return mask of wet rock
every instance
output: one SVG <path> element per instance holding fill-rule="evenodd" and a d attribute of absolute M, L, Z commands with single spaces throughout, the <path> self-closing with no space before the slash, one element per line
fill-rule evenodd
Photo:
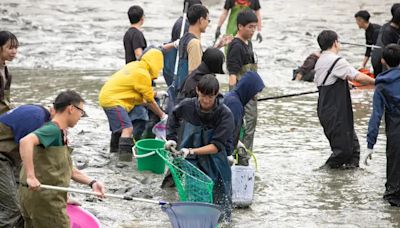
<path fill-rule="evenodd" d="M 117 168 L 125 168 L 129 166 L 127 163 L 118 162 L 116 165 Z"/>

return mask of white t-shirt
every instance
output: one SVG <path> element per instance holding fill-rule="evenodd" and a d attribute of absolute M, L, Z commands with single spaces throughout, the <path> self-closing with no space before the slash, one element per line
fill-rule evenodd
<path fill-rule="evenodd" d="M 337 79 L 345 80 L 350 79 L 348 80 L 352 80 L 360 73 L 355 68 L 348 63 L 345 59 L 341 58 L 336 64 L 332 70 L 325 83 L 324 86 L 331 85 L 335 83 Z M 340 57 L 336 54 L 330 51 L 323 51 L 320 56 L 315 66 L 315 76 L 314 81 L 317 86 L 321 86 L 325 78 L 328 71 L 331 67 L 335 60 Z"/>

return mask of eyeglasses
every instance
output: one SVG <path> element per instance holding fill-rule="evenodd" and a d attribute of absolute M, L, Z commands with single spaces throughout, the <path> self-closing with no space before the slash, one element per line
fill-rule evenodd
<path fill-rule="evenodd" d="M 79 110 L 81 113 L 81 117 L 87 117 L 88 116 L 84 110 L 77 106 L 72 104 L 72 106 Z"/>

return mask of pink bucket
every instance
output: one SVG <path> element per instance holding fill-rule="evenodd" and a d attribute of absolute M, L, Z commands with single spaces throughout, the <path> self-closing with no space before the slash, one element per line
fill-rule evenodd
<path fill-rule="evenodd" d="M 67 205 L 67 213 L 70 219 L 70 227 L 73 228 L 101 228 L 100 223 L 98 219 L 93 215 L 89 212 L 82 208 L 78 206 L 72 205 Z"/>

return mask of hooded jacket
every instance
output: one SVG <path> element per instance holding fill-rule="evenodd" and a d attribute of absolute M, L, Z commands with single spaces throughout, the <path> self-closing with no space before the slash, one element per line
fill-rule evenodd
<path fill-rule="evenodd" d="M 203 62 L 202 62 L 197 69 L 196 69 L 191 73 L 189 75 L 184 82 L 181 90 L 179 91 L 177 99 L 177 103 L 178 103 L 185 98 L 190 98 L 195 97 L 197 96 L 196 92 L 196 88 L 200 80 L 204 75 L 208 74 L 212 74 L 207 65 Z"/>
<path fill-rule="evenodd" d="M 233 137 L 233 141 L 234 145 L 230 145 L 232 146 L 236 145 L 239 139 L 239 135 L 242 122 L 244 114 L 244 106 L 258 93 L 262 91 L 265 86 L 261 78 L 258 73 L 250 71 L 244 74 L 237 84 L 237 86 L 231 91 L 227 93 L 224 97 L 224 104 L 230 109 L 233 114 L 235 126 L 235 132 Z"/>
<path fill-rule="evenodd" d="M 378 136 L 380 123 L 383 114 L 385 111 L 387 115 L 400 117 L 400 67 L 395 67 L 397 68 L 392 68 L 378 75 L 375 81 L 375 90 L 373 98 L 373 110 L 369 121 L 367 139 L 369 149 L 373 149 L 373 147 L 376 142 L 377 136 Z"/>
<path fill-rule="evenodd" d="M 158 76 L 163 67 L 163 56 L 161 51 L 157 49 L 150 49 L 149 51 L 145 52 L 141 59 L 127 64 L 120 70 L 112 75 L 110 79 L 105 83 L 100 92 L 99 99 L 100 106 L 104 108 L 109 108 L 117 106 L 121 106 L 128 112 L 132 110 L 137 105 L 145 103 L 150 103 L 154 101 L 154 94 L 152 86 L 152 80 L 157 79 Z"/>
<path fill-rule="evenodd" d="M 225 149 L 227 145 L 231 144 L 232 130 L 233 119 L 232 114 L 229 110 L 223 103 L 223 98 L 221 94 L 216 98 L 216 102 L 214 108 L 208 112 L 202 112 L 197 98 L 189 98 L 185 99 L 176 106 L 169 117 L 168 121 L 167 136 L 167 140 L 173 140 L 178 141 L 178 134 L 182 124 L 182 121 L 186 121 L 193 125 L 197 126 L 201 126 L 205 129 L 213 129 L 214 133 L 211 139 L 210 144 L 214 144 L 218 149 L 219 152 Z M 228 155 L 230 153 L 227 151 Z"/>

